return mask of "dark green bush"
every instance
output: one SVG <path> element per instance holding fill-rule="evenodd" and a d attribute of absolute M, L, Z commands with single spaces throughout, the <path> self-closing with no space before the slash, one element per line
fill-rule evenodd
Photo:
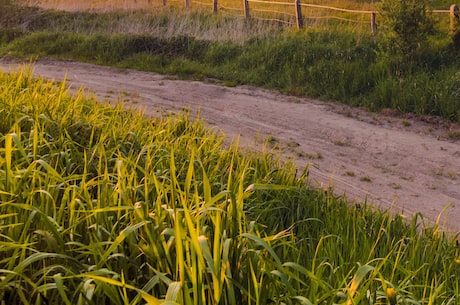
<path fill-rule="evenodd" d="M 428 0 L 382 0 L 380 7 L 380 13 L 382 17 L 382 23 L 379 38 L 382 54 L 386 56 L 389 60 L 399 66 L 404 62 L 413 60 L 414 56 L 426 46 L 427 38 L 433 33 L 434 21 L 428 13 Z"/>
<path fill-rule="evenodd" d="M 451 10 L 454 9 L 454 13 L 451 17 L 451 25 L 450 34 L 452 41 L 453 45 L 456 49 L 460 49 L 460 12 L 457 5 L 456 7 L 451 6 Z"/>

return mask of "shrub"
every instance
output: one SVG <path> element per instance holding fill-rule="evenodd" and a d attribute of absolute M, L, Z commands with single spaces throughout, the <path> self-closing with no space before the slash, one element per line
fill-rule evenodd
<path fill-rule="evenodd" d="M 455 10 L 453 16 L 451 13 L 451 19 L 452 17 L 451 24 L 450 34 L 452 41 L 453 45 L 456 49 L 460 49 L 460 13 L 458 7 L 459 6 L 453 6 L 452 5 L 451 10 Z"/>
<path fill-rule="evenodd" d="M 426 0 L 382 0 L 380 8 L 380 12 L 383 19 L 380 42 L 380 49 L 386 59 L 391 58 L 391 62 L 396 65 L 396 72 L 399 73 L 401 63 L 413 60 L 418 51 L 420 51 L 426 42 L 429 35 L 433 33 L 434 21 L 428 13 Z"/>

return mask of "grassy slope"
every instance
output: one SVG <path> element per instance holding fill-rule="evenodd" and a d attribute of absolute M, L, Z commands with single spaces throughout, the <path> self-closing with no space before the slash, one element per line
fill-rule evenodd
<path fill-rule="evenodd" d="M 393 218 L 387 213 L 372 212 L 366 205 L 350 206 L 343 200 L 306 186 L 307 172 L 297 177 L 294 167 L 266 154 L 240 154 L 235 146 L 226 149 L 221 145 L 222 139 L 204 128 L 200 121 L 190 122 L 186 114 L 167 118 L 151 120 L 117 107 L 99 104 L 79 94 L 73 97 L 67 95 L 65 85 L 32 79 L 30 73 L 26 71 L 12 75 L 0 73 L 0 298 L 7 304 L 141 304 L 145 301 L 155 304 L 163 299 L 182 304 L 331 304 L 387 304 L 387 297 L 394 292 L 399 304 L 454 304 L 458 301 L 459 251 L 452 237 L 438 234 L 437 228 L 416 228 L 419 217 L 407 223 L 400 217 Z"/>
<path fill-rule="evenodd" d="M 304 31 L 286 30 L 262 22 L 244 23 L 241 19 L 197 13 L 184 15 L 173 9 L 153 16 L 136 12 L 99 14 L 95 13 L 68 13 L 25 9 L 8 29 L 2 30 L 0 54 L 20 57 L 47 56 L 72 59 L 143 70 L 177 74 L 183 77 L 200 79 L 206 77 L 218 78 L 228 84 L 251 84 L 280 90 L 287 93 L 328 99 L 376 110 L 391 108 L 406 112 L 437 115 L 460 122 L 460 81 L 458 51 L 451 48 L 444 25 L 415 60 L 399 67 L 397 76 L 390 59 L 383 59 L 378 50 L 378 41 L 366 32 L 358 32 L 341 24 L 331 25 L 327 28 L 310 28 Z"/>

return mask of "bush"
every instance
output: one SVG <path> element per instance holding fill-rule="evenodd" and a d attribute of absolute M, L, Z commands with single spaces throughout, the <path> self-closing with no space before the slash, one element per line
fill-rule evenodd
<path fill-rule="evenodd" d="M 396 65 L 396 72 L 399 73 L 400 65 L 404 62 L 413 61 L 414 57 L 423 47 L 426 42 L 429 35 L 433 33 L 434 21 L 428 13 L 427 4 L 427 0 L 383 0 L 380 7 L 380 11 L 382 18 L 382 34 L 379 42 L 381 51 L 386 59 L 391 58 L 392 63 Z"/>
<path fill-rule="evenodd" d="M 12 0 L 0 0 L 0 10 L 1 14 L 0 23 L 0 27 L 5 28 L 3 27 L 8 27 L 11 22 L 11 21 L 15 16 L 15 10 L 12 4 Z"/>
<path fill-rule="evenodd" d="M 453 8 L 455 12 L 453 16 L 451 14 L 451 18 L 453 18 L 453 20 L 451 20 L 451 27 L 450 34 L 452 41 L 453 45 L 456 49 L 460 49 L 460 13 L 457 5 L 456 7 L 451 7 L 451 11 Z"/>

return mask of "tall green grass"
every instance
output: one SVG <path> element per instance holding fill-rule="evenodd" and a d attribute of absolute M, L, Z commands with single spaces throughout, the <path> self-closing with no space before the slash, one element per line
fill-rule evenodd
<path fill-rule="evenodd" d="M 328 192 L 310 189 L 308 185 L 308 169 L 298 173 L 294 165 L 269 154 L 240 153 L 237 141 L 230 147 L 223 146 L 221 135 L 209 131 L 200 120 L 192 121 L 186 113 L 160 118 L 148 118 L 139 113 L 124 110 L 122 105 L 101 104 L 80 92 L 73 96 L 69 95 L 65 84 L 32 78 L 29 68 L 14 74 L 0 73 L 0 292 L 1 304 L 350 304 L 388 304 L 395 297 L 399 304 L 458 304 L 459 249 L 454 236 L 442 233 L 438 227 L 420 226 L 424 219 L 418 214 L 412 221 L 373 210 L 365 204 L 350 207 L 344 198 L 335 198 Z"/>

